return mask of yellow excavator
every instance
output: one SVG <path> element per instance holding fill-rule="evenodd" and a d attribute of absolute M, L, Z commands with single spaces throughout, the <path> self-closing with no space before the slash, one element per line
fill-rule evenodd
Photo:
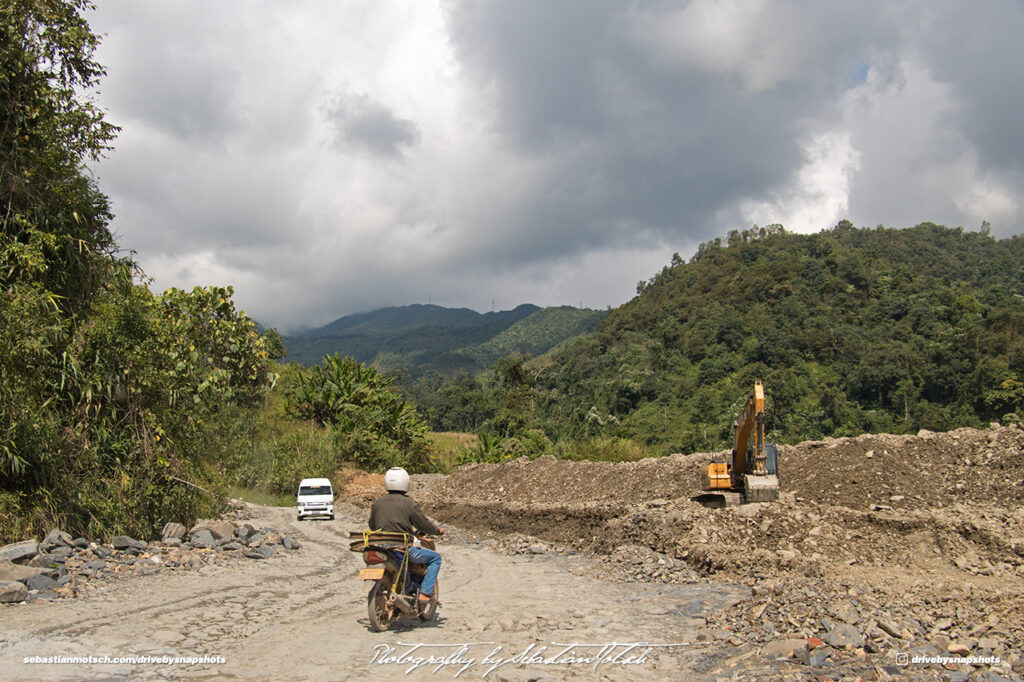
<path fill-rule="evenodd" d="M 698 497 L 702 503 L 717 506 L 745 503 L 776 501 L 779 494 L 779 483 L 777 470 L 778 454 L 776 445 L 764 443 L 764 389 L 761 381 L 755 381 L 754 389 L 734 424 L 734 446 L 730 461 L 716 460 L 709 464 L 702 477 L 704 493 Z"/>

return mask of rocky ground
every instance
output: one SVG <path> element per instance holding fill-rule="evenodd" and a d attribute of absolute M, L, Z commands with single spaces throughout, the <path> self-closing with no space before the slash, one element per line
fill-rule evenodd
<path fill-rule="evenodd" d="M 8 603 L 81 597 L 97 589 L 105 589 L 111 582 L 163 572 L 189 571 L 208 565 L 226 564 L 239 560 L 259 560 L 271 558 L 278 551 L 292 551 L 300 549 L 300 543 L 291 537 L 283 536 L 274 528 L 256 527 L 246 521 L 251 517 L 248 506 L 236 501 L 231 512 L 222 519 L 200 521 L 187 531 L 181 524 L 170 522 L 164 526 L 161 541 L 146 542 L 125 536 L 114 537 L 109 543 L 91 542 L 84 538 L 74 538 L 59 529 L 52 530 L 42 541 L 28 540 L 0 547 L 0 603 Z"/>
<path fill-rule="evenodd" d="M 455 528 L 438 543 L 444 559 L 439 585 L 441 605 L 436 621 L 401 619 L 387 633 L 374 632 L 368 622 L 365 592 L 355 573 L 364 565 L 358 554 L 348 551 L 348 532 L 365 526 L 366 509 L 342 502 L 336 505 L 336 519 L 297 522 L 292 508 L 250 507 L 248 523 L 255 528 L 272 528 L 301 543 L 300 551 L 280 551 L 265 560 L 238 559 L 111 580 L 69 599 L 31 600 L 0 605 L 0 679 L 93 680 L 180 679 L 252 680 L 481 679 L 508 682 L 542 679 L 615 680 L 700 679 L 724 664 L 730 648 L 700 637 L 708 616 L 750 598 L 750 587 L 731 583 L 676 585 L 638 581 L 627 588 L 596 578 L 594 556 L 553 552 L 512 555 Z"/>
<path fill-rule="evenodd" d="M 1024 602 L 1020 587 L 1024 569 L 1024 428 L 994 425 L 986 430 L 963 429 L 941 434 L 923 431 L 915 436 L 878 435 L 810 442 L 780 448 L 781 502 L 710 509 L 694 501 L 702 470 L 711 454 L 678 455 L 632 463 L 567 462 L 549 458 L 464 467 L 420 495 L 434 516 L 495 540 L 496 546 L 512 553 L 594 553 L 598 558 L 597 573 L 607 581 L 679 584 L 740 582 L 751 587 L 751 597 L 708 616 L 700 637 L 736 648 L 729 668 L 713 672 L 716 677 L 815 676 L 850 679 L 908 675 L 939 679 L 1016 679 L 1024 670 Z M 900 666 L 905 657 L 936 661 Z"/>

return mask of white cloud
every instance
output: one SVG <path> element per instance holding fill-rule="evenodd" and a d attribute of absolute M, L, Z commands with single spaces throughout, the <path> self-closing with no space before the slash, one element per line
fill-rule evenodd
<path fill-rule="evenodd" d="M 772 198 L 766 201 L 743 201 L 740 210 L 746 223 L 772 224 L 781 222 L 790 232 L 811 233 L 830 227 L 848 214 L 850 175 L 860 169 L 859 154 L 852 148 L 849 132 L 834 131 L 813 135 L 804 147 L 805 162 L 790 181 L 777 190 Z"/>
<path fill-rule="evenodd" d="M 998 233 L 1005 233 L 1008 227 L 1019 226 L 1022 213 L 1020 196 L 1001 178 L 993 174 L 981 175 L 973 172 L 966 187 L 954 197 L 955 204 L 966 216 L 973 217 L 975 221 L 987 221 L 996 227 Z"/>
<path fill-rule="evenodd" d="M 910 225 L 927 220 L 974 228 L 985 219 L 1015 223 L 1019 231 L 1022 216 L 1018 201 L 1005 180 L 1005 173 L 995 170 L 987 171 L 979 166 L 977 149 L 968 140 L 962 127 L 962 108 L 950 84 L 942 82 L 915 52 L 906 52 L 873 64 L 864 83 L 847 93 L 842 102 L 843 121 L 861 158 L 863 170 L 855 175 L 851 184 L 851 219 L 858 224 Z"/>

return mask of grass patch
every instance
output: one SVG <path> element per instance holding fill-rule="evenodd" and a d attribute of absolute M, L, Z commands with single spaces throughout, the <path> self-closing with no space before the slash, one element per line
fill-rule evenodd
<path fill-rule="evenodd" d="M 633 462 L 653 456 L 653 451 L 629 439 L 599 437 L 595 438 L 558 442 L 547 454 L 551 454 L 560 459 L 579 461 Z"/>
<path fill-rule="evenodd" d="M 432 451 L 436 471 L 445 474 L 451 473 L 457 467 L 460 459 L 466 459 L 466 454 L 478 446 L 479 438 L 475 434 L 459 432 L 432 432 L 427 434 L 427 439 Z"/>
<path fill-rule="evenodd" d="M 272 493 L 245 487 L 231 486 L 227 493 L 233 498 L 241 499 L 246 502 L 265 506 L 284 507 L 292 507 L 296 506 L 296 500 L 294 495 L 280 494 Z"/>

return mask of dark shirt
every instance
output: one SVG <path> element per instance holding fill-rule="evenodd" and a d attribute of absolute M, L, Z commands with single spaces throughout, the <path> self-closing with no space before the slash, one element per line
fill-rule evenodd
<path fill-rule="evenodd" d="M 411 534 L 415 532 L 437 535 L 440 531 L 419 508 L 415 501 L 403 494 L 397 493 L 390 493 L 377 499 L 372 505 L 369 520 L 369 529 L 390 532 L 401 532 Z"/>

